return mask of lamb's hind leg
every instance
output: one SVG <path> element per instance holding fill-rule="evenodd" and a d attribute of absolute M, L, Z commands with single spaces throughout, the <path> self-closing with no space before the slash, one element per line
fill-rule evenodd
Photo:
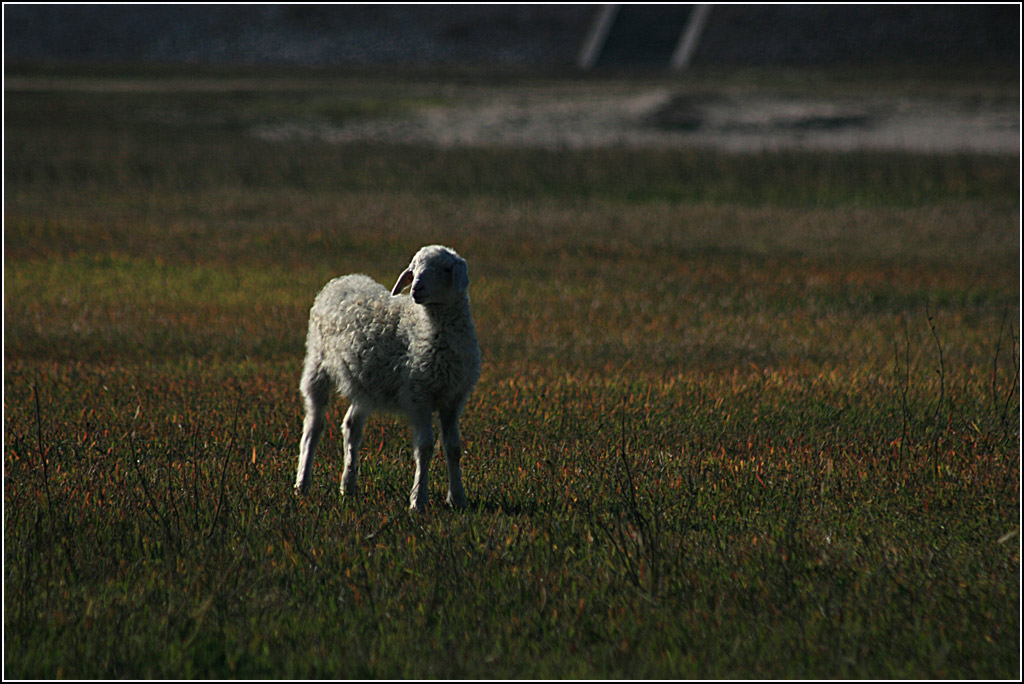
<path fill-rule="evenodd" d="M 331 389 L 331 382 L 328 376 L 311 363 L 306 365 L 300 385 L 306 411 L 304 420 L 303 433 L 300 443 L 297 472 L 294 488 L 296 493 L 303 494 L 308 490 L 314 457 L 314 453 L 324 427 L 324 413 Z"/>
<path fill-rule="evenodd" d="M 463 486 L 460 463 L 461 455 L 461 440 L 458 425 L 459 410 L 442 411 L 440 416 L 443 446 L 447 464 L 448 474 L 448 490 L 446 502 L 450 507 L 463 508 L 468 504 Z"/>
<path fill-rule="evenodd" d="M 344 469 L 341 481 L 341 495 L 356 495 L 359 467 L 358 452 L 361 444 L 363 433 L 363 428 L 368 414 L 358 409 L 356 405 L 352 404 L 347 411 L 343 423 L 344 451 Z"/>

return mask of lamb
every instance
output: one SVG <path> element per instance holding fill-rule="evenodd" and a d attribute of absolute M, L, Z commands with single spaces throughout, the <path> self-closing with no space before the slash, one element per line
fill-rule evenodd
<path fill-rule="evenodd" d="M 364 275 L 350 275 L 332 279 L 318 294 L 310 311 L 304 367 L 300 387 L 306 409 L 294 491 L 301 495 L 308 490 L 315 450 L 324 426 L 324 409 L 333 386 L 351 402 L 343 421 L 344 461 L 341 489 L 343 496 L 357 492 L 358 456 L 365 421 L 372 412 L 382 410 L 404 414 L 412 424 L 415 477 L 410 496 L 410 510 L 423 512 L 428 502 L 428 468 L 434 445 L 432 414 L 438 413 L 448 472 L 447 505 L 462 508 L 467 502 L 461 475 L 461 440 L 457 422 L 480 375 L 481 360 L 467 292 L 469 280 L 467 262 L 453 250 L 436 244 L 420 248 L 391 291 Z M 411 296 L 400 294 L 411 284 Z"/>

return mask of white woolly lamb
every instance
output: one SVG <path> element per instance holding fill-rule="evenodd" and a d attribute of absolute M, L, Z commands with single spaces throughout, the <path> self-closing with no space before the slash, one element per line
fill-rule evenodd
<path fill-rule="evenodd" d="M 458 419 L 480 374 L 480 355 L 468 297 L 468 268 L 465 260 L 450 248 L 434 245 L 420 248 L 391 291 L 364 275 L 351 275 L 333 279 L 318 293 L 310 312 L 304 368 L 300 386 L 306 409 L 294 490 L 301 494 L 308 489 L 315 448 L 324 427 L 324 409 L 333 386 L 351 402 L 343 421 L 344 467 L 341 483 L 342 494 L 354 494 L 357 488 L 359 448 L 366 419 L 376 409 L 406 414 L 412 425 L 416 469 L 409 507 L 420 512 L 428 503 L 428 468 L 433 449 L 432 415 L 438 412 L 448 472 L 447 504 L 460 508 L 467 504 L 460 469 L 461 447 Z M 411 296 L 399 294 L 411 284 Z"/>

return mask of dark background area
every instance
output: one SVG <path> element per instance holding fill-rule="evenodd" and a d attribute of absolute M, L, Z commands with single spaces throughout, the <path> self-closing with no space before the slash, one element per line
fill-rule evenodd
<path fill-rule="evenodd" d="M 599 5 L 176 5 L 4 5 L 4 50 L 7 63 L 27 62 L 259 64 L 329 66 L 382 64 L 469 65 L 554 69 L 572 66 Z M 1019 61 L 1020 8 L 1014 5 L 715 5 L 692 63 L 696 66 L 920 65 L 1017 68 Z M 622 5 L 597 68 L 659 68 L 665 66 L 692 5 Z"/>

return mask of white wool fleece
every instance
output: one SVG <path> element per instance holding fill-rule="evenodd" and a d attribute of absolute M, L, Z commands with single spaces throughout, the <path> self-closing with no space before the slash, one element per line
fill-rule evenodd
<path fill-rule="evenodd" d="M 317 296 L 310 313 L 304 369 L 300 387 L 307 408 L 295 487 L 299 494 L 307 490 L 315 447 L 323 427 L 323 411 L 332 386 L 349 399 L 350 407 L 344 421 L 345 471 L 341 480 L 344 494 L 355 493 L 358 473 L 358 450 L 364 422 L 371 412 L 382 410 L 405 414 L 413 425 L 416 479 L 410 498 L 410 508 L 421 511 L 427 504 L 427 468 L 433 447 L 432 414 L 438 413 L 449 474 L 448 505 L 465 506 L 460 470 L 461 442 L 456 423 L 480 374 L 480 355 L 468 297 L 468 269 L 465 261 L 452 249 L 435 245 L 422 248 L 399 278 L 391 292 L 365 275 L 350 275 L 331 280 Z M 400 294 L 411 285 L 411 295 Z"/>

